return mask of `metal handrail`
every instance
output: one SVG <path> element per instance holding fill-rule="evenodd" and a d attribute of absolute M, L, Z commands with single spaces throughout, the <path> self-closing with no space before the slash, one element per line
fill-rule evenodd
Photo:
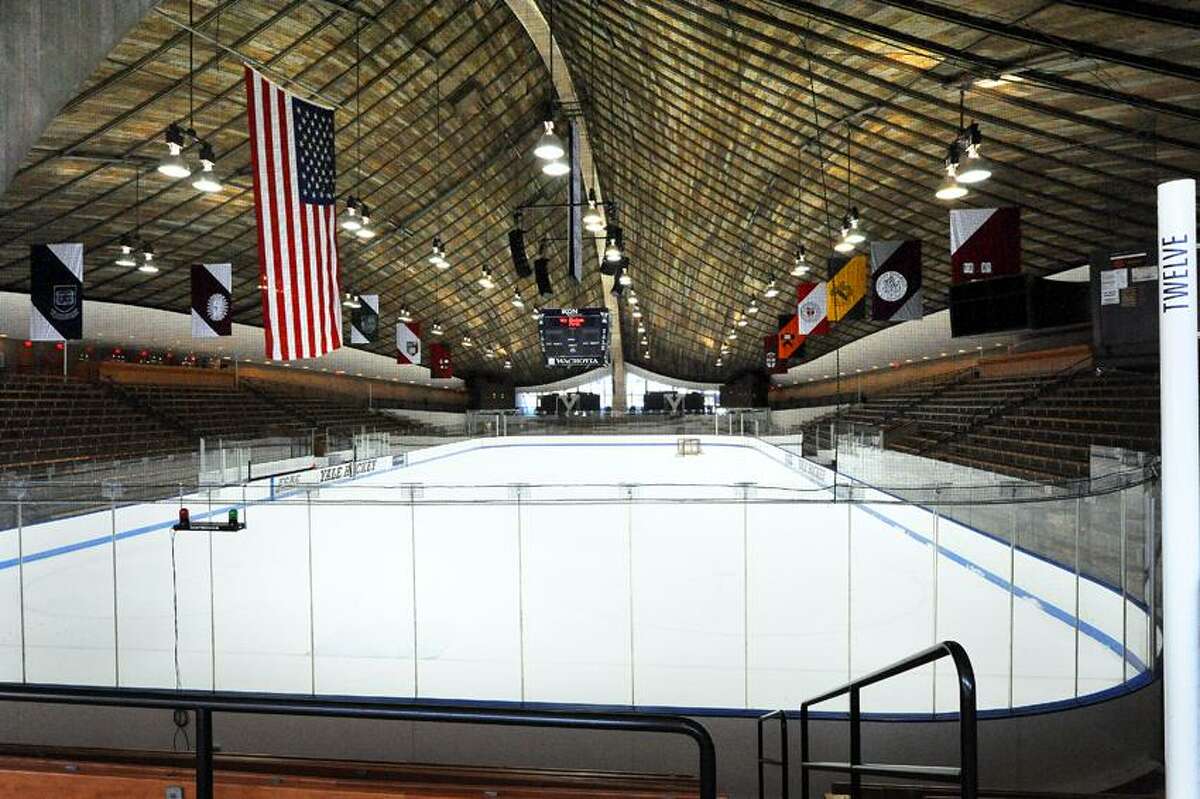
<path fill-rule="evenodd" d="M 978 753 L 977 746 L 976 683 L 972 665 L 964 648 L 955 641 L 943 641 L 927 649 L 804 702 L 800 707 L 802 799 L 810 799 L 809 774 L 813 771 L 835 772 L 850 774 L 851 799 L 861 799 L 861 776 L 915 777 L 922 780 L 959 783 L 962 799 L 978 799 Z M 885 764 L 863 764 L 861 752 L 861 722 L 860 689 L 948 657 L 952 659 L 956 668 L 959 693 L 960 763 L 959 767 L 920 766 Z M 850 748 L 850 762 L 821 762 L 809 760 L 809 710 L 810 706 L 845 694 L 849 694 Z"/>
<path fill-rule="evenodd" d="M 789 763 L 787 719 L 785 711 L 781 710 L 776 710 L 758 717 L 757 724 L 758 799 L 765 799 L 764 786 L 764 765 L 771 765 L 779 766 L 781 770 L 781 799 L 789 799 Z M 764 725 L 772 719 L 779 719 L 780 748 L 781 754 L 779 758 L 767 758 L 764 754 Z"/>
<path fill-rule="evenodd" d="M 716 771 L 714 742 L 706 728 L 695 720 L 680 716 L 634 713 L 593 713 L 498 707 L 482 704 L 426 705 L 386 699 L 327 699 L 316 696 L 184 690 L 111 688 L 10 683 L 0 683 L 0 701 L 194 711 L 196 715 L 196 798 L 212 799 L 214 791 L 212 717 L 214 713 L 302 716 L 519 726 L 524 727 L 585 729 L 672 734 L 689 737 L 698 745 L 699 799 L 716 799 Z"/>

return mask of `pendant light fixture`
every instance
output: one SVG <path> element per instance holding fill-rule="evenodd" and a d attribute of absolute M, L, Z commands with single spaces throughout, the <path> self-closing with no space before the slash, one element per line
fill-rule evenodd
<path fill-rule="evenodd" d="M 506 359 L 503 364 L 503 368 L 507 370 L 511 370 L 512 369 L 512 365 L 511 360 Z"/>
<path fill-rule="evenodd" d="M 954 141 L 949 148 L 945 164 L 946 175 L 935 193 L 935 197 L 940 200 L 950 201 L 963 198 L 969 193 L 967 188 L 961 184 L 957 174 L 960 161 L 960 152 L 958 142 Z"/>
<path fill-rule="evenodd" d="M 182 150 L 184 143 L 182 128 L 173 121 L 168 127 L 165 134 L 165 141 L 169 153 L 161 159 L 157 167 L 157 171 L 165 176 L 173 178 L 185 178 L 191 174 L 191 170 L 182 157 Z"/>
<path fill-rule="evenodd" d="M 376 232 L 371 226 L 369 211 L 367 204 L 364 202 L 361 207 L 361 223 L 357 230 L 354 231 L 355 236 L 360 239 L 367 240 L 374 238 L 376 236 Z"/>
<path fill-rule="evenodd" d="M 443 147 L 443 136 L 441 118 L 441 104 L 440 83 L 441 77 L 440 64 L 435 60 L 435 123 L 437 134 L 437 163 L 438 175 L 440 176 L 444 164 Z M 451 266 L 445 255 L 445 247 L 439 234 L 435 234 L 433 241 L 433 248 L 429 260 L 437 269 L 446 270 Z"/>
<path fill-rule="evenodd" d="M 359 209 L 359 205 L 357 200 L 354 196 L 350 196 L 347 200 L 346 207 L 341 217 L 340 226 L 343 230 L 353 233 L 358 231 L 362 225 Z"/>
<path fill-rule="evenodd" d="M 353 292 L 349 291 L 344 294 L 342 302 L 343 307 L 354 310 L 361 308 L 361 302 L 358 295 Z"/>
<path fill-rule="evenodd" d="M 464 335 L 461 341 L 462 346 L 465 348 L 472 348 L 474 344 L 472 339 L 470 335 Z"/>
<path fill-rule="evenodd" d="M 978 123 L 973 121 L 963 135 L 966 146 L 966 157 L 959 170 L 958 179 L 961 183 L 972 184 L 982 182 L 990 178 L 992 171 L 990 163 L 980 154 L 979 149 L 982 139 Z"/>
<path fill-rule="evenodd" d="M 435 236 L 432 243 L 432 251 L 428 260 L 432 265 L 441 270 L 449 269 L 450 264 L 446 256 L 444 246 L 438 236 Z"/>
<path fill-rule="evenodd" d="M 752 299 L 749 306 L 747 307 L 746 314 L 750 315 L 754 315 L 758 313 L 759 309 L 756 299 Z"/>
<path fill-rule="evenodd" d="M 405 323 L 410 323 L 414 320 L 407 308 L 402 308 L 398 316 L 398 321 Z"/>
<path fill-rule="evenodd" d="M 843 216 L 840 239 L 835 243 L 833 248 L 836 252 L 844 254 L 851 252 L 860 244 L 865 241 L 866 237 L 859 228 L 860 223 L 858 209 L 851 202 L 851 178 L 852 166 L 851 149 L 853 128 L 848 121 L 846 136 L 846 195 L 847 201 L 850 206 L 849 211 Z"/>
<path fill-rule="evenodd" d="M 142 244 L 141 262 L 138 267 L 138 271 L 144 274 L 157 274 L 160 270 L 154 261 L 155 253 L 153 247 L 148 243 Z"/>
<path fill-rule="evenodd" d="M 435 320 L 432 326 L 431 330 L 431 334 L 436 337 L 444 336 L 444 330 L 438 321 Z"/>
<path fill-rule="evenodd" d="M 780 293 L 775 280 L 770 280 L 764 291 L 764 298 L 769 299 L 773 299 L 779 295 Z"/>
<path fill-rule="evenodd" d="M 520 295 L 519 290 L 513 292 L 514 294 L 511 303 L 515 308 L 522 309 L 526 306 Z"/>
<path fill-rule="evenodd" d="M 539 308 L 535 307 L 531 311 L 530 318 L 536 321 L 541 319 L 541 312 Z"/>
<path fill-rule="evenodd" d="M 152 246 L 141 238 L 140 229 L 140 174 L 141 170 L 140 166 L 136 168 L 135 185 L 135 234 L 130 243 L 140 248 L 140 256 L 136 259 L 138 271 L 144 274 L 157 274 L 160 270 L 154 260 L 155 253 Z"/>
<path fill-rule="evenodd" d="M 854 251 L 854 244 L 849 241 L 850 227 L 849 215 L 843 216 L 840 231 L 840 236 L 833 246 L 834 251 L 844 254 Z"/>
<path fill-rule="evenodd" d="M 554 61 L 554 1 L 550 0 L 547 34 L 547 50 L 549 61 L 550 83 L 543 122 L 544 130 L 535 147 L 534 152 L 535 157 L 544 162 L 542 169 L 543 173 L 549 176 L 559 176 L 569 172 L 569 167 L 563 159 L 566 150 L 560 137 L 555 133 L 553 120 L 555 104 Z"/>
<path fill-rule="evenodd" d="M 594 190 L 589 190 L 588 205 L 582 217 L 582 222 L 585 230 L 591 233 L 596 234 L 605 232 L 605 225 L 604 218 L 596 202 Z"/>
<path fill-rule="evenodd" d="M 859 212 L 856 206 L 852 206 L 848 217 L 849 227 L 846 236 L 846 240 L 852 245 L 857 245 L 866 241 L 866 237 L 860 229 L 860 221 Z"/>
<path fill-rule="evenodd" d="M 797 248 L 796 254 L 794 258 L 793 267 L 789 274 L 793 277 L 804 277 L 809 271 L 809 266 L 806 261 L 806 249 L 802 243 Z"/>
<path fill-rule="evenodd" d="M 119 244 L 120 253 L 114 261 L 114 265 L 131 268 L 136 266 L 137 262 L 133 254 L 134 242 L 133 238 L 128 234 L 122 234 Z"/>
<path fill-rule="evenodd" d="M 481 274 L 476 283 L 485 291 L 489 291 L 495 288 L 495 284 L 492 275 L 491 270 L 486 266 L 481 267 Z"/>
<path fill-rule="evenodd" d="M 213 193 L 220 192 L 223 187 L 215 171 L 215 156 L 212 146 L 207 142 L 202 142 L 200 148 L 200 155 L 201 171 L 192 184 L 195 189 L 207 193 Z"/>

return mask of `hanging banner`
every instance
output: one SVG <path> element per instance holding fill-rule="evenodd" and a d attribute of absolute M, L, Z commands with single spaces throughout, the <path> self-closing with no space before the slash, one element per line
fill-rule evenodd
<path fill-rule="evenodd" d="M 805 336 L 800 333 L 800 326 L 798 314 L 780 315 L 778 319 L 778 328 L 776 336 L 777 342 L 777 354 L 785 369 L 789 360 L 802 356 L 803 348 L 805 341 Z"/>
<path fill-rule="evenodd" d="M 353 310 L 351 317 L 351 344 L 367 344 L 376 341 L 378 337 L 379 315 L 379 294 L 363 294 L 358 296 L 358 307 Z"/>
<path fill-rule="evenodd" d="M 1020 209 L 1015 207 L 981 209 L 955 209 L 950 211 L 950 243 L 952 284 L 1021 273 L 1021 242 Z"/>
<path fill-rule="evenodd" d="M 830 257 L 828 264 L 828 297 L 827 314 L 830 322 L 846 321 L 865 318 L 865 300 L 868 288 L 868 258 L 866 254 L 857 254 L 847 258 L 839 257 Z"/>
<path fill-rule="evenodd" d="M 823 280 L 819 282 L 804 282 L 797 285 L 797 312 L 799 333 L 804 336 L 828 333 L 829 325 L 827 314 L 827 295 L 826 284 Z"/>
<path fill-rule="evenodd" d="M 83 279 L 83 245 L 79 243 L 54 243 L 31 245 L 31 294 L 30 339 L 36 341 L 69 341 L 82 339 Z"/>
<path fill-rule="evenodd" d="M 451 355 L 451 348 L 449 344 L 442 342 L 432 342 L 430 346 L 430 363 L 431 377 L 435 379 L 447 379 L 454 377 Z"/>
<path fill-rule="evenodd" d="M 401 321 L 396 324 L 396 353 L 397 363 L 404 365 L 419 365 L 422 361 L 422 346 L 420 336 L 420 322 L 405 322 Z"/>
<path fill-rule="evenodd" d="M 193 339 L 232 336 L 231 291 L 232 265 L 226 264 L 192 264 L 191 269 L 191 330 Z"/>
<path fill-rule="evenodd" d="M 873 241 L 870 245 L 871 267 L 871 319 L 878 321 L 905 321 L 923 318 L 923 308 L 921 242 L 917 240 L 901 241 Z"/>

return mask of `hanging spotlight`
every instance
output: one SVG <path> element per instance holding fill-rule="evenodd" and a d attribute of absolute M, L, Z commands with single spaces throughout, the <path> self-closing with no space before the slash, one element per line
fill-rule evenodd
<path fill-rule="evenodd" d="M 622 270 L 618 282 L 621 287 L 627 287 L 632 286 L 633 281 L 629 269 L 628 262 Z"/>
<path fill-rule="evenodd" d="M 622 257 L 621 245 L 622 233 L 621 228 L 616 225 L 609 225 L 607 228 L 607 242 L 605 252 L 605 260 L 611 263 L 615 263 L 620 261 Z"/>
<path fill-rule="evenodd" d="M 965 140 L 967 153 L 965 161 L 958 175 L 958 182 L 966 184 L 973 184 L 987 180 L 992 174 L 991 165 L 979 152 L 982 136 L 977 122 L 972 122 L 963 135 Z"/>
<path fill-rule="evenodd" d="M 166 143 L 168 150 L 168 155 L 163 157 L 157 167 L 157 171 L 166 176 L 174 178 L 181 178 L 188 177 L 191 173 L 191 169 L 181 155 L 184 142 L 184 136 L 182 128 L 176 123 L 171 123 L 168 127 L 166 133 Z"/>
<path fill-rule="evenodd" d="M 737 340 L 738 336 L 736 330 L 731 330 L 727 337 L 728 340 L 733 341 Z"/>
<path fill-rule="evenodd" d="M 645 333 L 646 331 L 645 327 L 643 323 L 639 322 L 637 326 L 637 332 L 640 333 Z"/>
<path fill-rule="evenodd" d="M 358 229 L 354 231 L 356 237 L 361 239 L 368 240 L 375 237 L 376 233 L 370 226 L 369 208 L 365 202 L 361 206 L 361 223 Z"/>
<path fill-rule="evenodd" d="M 846 241 L 853 245 L 857 245 L 866 241 L 866 237 L 859 228 L 860 222 L 859 212 L 856 206 L 852 206 L 848 217 L 849 223 L 849 227 L 845 237 Z"/>
<path fill-rule="evenodd" d="M 541 310 L 535 307 L 532 310 L 530 315 L 531 319 L 536 320 L 540 320 L 541 314 Z"/>
<path fill-rule="evenodd" d="M 431 330 L 431 334 L 436 337 L 437 336 L 441 336 L 444 334 L 444 330 L 438 321 L 434 321 Z"/>
<path fill-rule="evenodd" d="M 468 335 L 464 335 L 461 343 L 464 348 L 469 348 L 473 347 L 473 343 L 472 338 Z"/>
<path fill-rule="evenodd" d="M 648 345 L 648 337 L 643 336 L 641 339 L 641 343 L 644 347 Z"/>
<path fill-rule="evenodd" d="M 362 307 L 358 295 L 351 292 L 345 292 L 342 303 L 343 307 L 350 309 L 358 309 Z"/>
<path fill-rule="evenodd" d="M 519 309 L 523 309 L 525 305 L 521 297 L 520 296 L 519 291 L 515 291 L 511 303 L 513 306 Z"/>
<path fill-rule="evenodd" d="M 207 193 L 215 193 L 221 191 L 223 187 L 215 172 L 215 156 L 212 146 L 207 142 L 202 142 L 200 149 L 200 161 L 202 169 L 192 184 L 195 189 Z"/>
<path fill-rule="evenodd" d="M 779 290 L 774 280 L 771 280 L 768 284 L 764 292 L 764 297 L 767 299 L 772 299 L 778 296 Z"/>
<path fill-rule="evenodd" d="M 496 287 L 495 286 L 490 270 L 487 266 L 483 266 L 481 270 L 481 274 L 476 283 L 484 290 L 489 291 Z"/>
<path fill-rule="evenodd" d="M 639 301 L 635 294 L 631 290 L 628 296 L 627 301 L 629 305 L 634 306 L 638 305 Z"/>
<path fill-rule="evenodd" d="M 642 312 L 635 306 L 631 314 L 633 318 L 638 319 L 642 318 Z"/>
<path fill-rule="evenodd" d="M 493 359 L 497 356 L 493 348 L 489 346 L 484 353 L 484 357 L 488 359 Z"/>
<path fill-rule="evenodd" d="M 133 254 L 134 241 L 129 234 L 123 234 L 119 242 L 120 254 L 114 261 L 115 265 L 126 267 L 133 267 L 138 264 Z"/>
<path fill-rule="evenodd" d="M 605 221 L 596 202 L 595 197 L 594 190 L 589 191 L 588 206 L 582 217 L 582 222 L 585 230 L 592 233 L 601 233 L 605 231 Z"/>
<path fill-rule="evenodd" d="M 449 268 L 450 264 L 446 258 L 444 248 L 439 236 L 435 236 L 432 245 L 432 251 L 428 261 L 439 269 L 445 269 Z"/>
<path fill-rule="evenodd" d="M 808 273 L 809 267 L 806 261 L 806 248 L 801 244 L 797 249 L 792 270 L 789 274 L 794 277 L 801 277 Z"/>
<path fill-rule="evenodd" d="M 844 216 L 840 230 L 840 239 L 834 244 L 833 248 L 836 252 L 843 253 L 853 252 L 854 246 L 848 239 L 850 231 L 850 224 L 848 216 Z"/>
<path fill-rule="evenodd" d="M 407 308 L 402 308 L 397 319 L 401 322 L 405 323 L 409 323 L 413 321 L 413 318 L 409 312 Z"/>
<path fill-rule="evenodd" d="M 739 316 L 736 321 L 736 327 L 746 327 L 748 323 L 747 317 L 743 316 Z"/>
<path fill-rule="evenodd" d="M 545 161 L 552 161 L 562 158 L 565 153 L 565 149 L 561 140 L 554 132 L 554 122 L 548 118 L 544 123 L 544 132 L 535 146 L 534 155 L 539 159 Z"/>
<path fill-rule="evenodd" d="M 747 307 L 746 314 L 752 315 L 757 314 L 759 310 L 756 299 L 752 299 L 750 305 Z"/>
<path fill-rule="evenodd" d="M 342 215 L 340 225 L 343 230 L 350 232 L 356 232 L 363 226 L 359 212 L 359 205 L 356 197 L 350 196 L 347 201 L 346 207 Z"/>
<path fill-rule="evenodd" d="M 147 243 L 142 245 L 142 262 L 138 267 L 138 271 L 147 274 L 155 274 L 159 272 L 159 268 L 154 262 L 154 252 L 153 247 Z"/>
<path fill-rule="evenodd" d="M 512 368 L 512 364 L 510 360 L 506 359 L 503 364 L 503 368 L 507 370 L 511 370 Z"/>

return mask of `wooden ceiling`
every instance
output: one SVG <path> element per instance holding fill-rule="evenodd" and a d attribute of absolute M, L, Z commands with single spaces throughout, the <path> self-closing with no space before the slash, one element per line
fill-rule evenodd
<path fill-rule="evenodd" d="M 1154 232 L 1156 182 L 1200 170 L 1200 14 L 1190 2 L 982 0 L 969 4 L 915 0 L 554 0 L 540 0 L 580 91 L 605 196 L 617 200 L 653 360 L 646 362 L 624 303 L 625 357 L 652 370 L 689 379 L 717 380 L 761 363 L 761 339 L 790 304 L 792 257 L 801 242 L 818 270 L 829 253 L 837 221 L 853 203 L 872 238 L 917 237 L 926 243 L 926 311 L 944 306 L 948 275 L 948 205 L 933 198 L 947 147 L 959 124 L 959 90 L 965 87 L 967 120 L 978 119 L 995 173 L 963 205 L 1022 205 L 1025 269 L 1038 274 L 1081 262 L 1092 251 L 1148 241 Z M 233 261 L 236 321 L 260 324 L 254 220 L 240 59 L 213 42 L 264 64 L 271 76 L 293 80 L 292 90 L 337 105 L 339 194 L 365 197 L 383 234 L 369 242 L 343 241 L 344 288 L 380 295 L 386 325 L 405 306 L 427 325 L 440 320 L 452 344 L 470 334 L 477 347 L 455 350 L 456 366 L 466 371 L 496 371 L 484 348 L 500 347 L 520 385 L 563 377 L 542 369 L 531 308 L 538 301 L 531 281 L 521 281 L 525 311 L 509 303 L 516 285 L 505 242 L 513 210 L 523 203 L 564 201 L 565 182 L 542 176 L 531 153 L 550 86 L 547 70 L 505 0 L 199 0 L 195 2 L 194 125 L 216 148 L 226 189 L 210 196 L 154 172 L 166 125 L 189 116 L 187 1 L 165 0 L 118 45 L 42 137 L 0 203 L 0 290 L 27 290 L 30 241 L 84 241 L 88 297 L 183 311 L 188 307 L 188 263 Z M 590 245 L 582 285 L 566 280 L 563 242 L 555 242 L 552 305 L 599 305 L 602 290 Z M 153 243 L 164 270 L 153 278 L 112 264 L 117 240 L 140 216 L 142 236 Z M 526 213 L 529 240 L 564 234 L 565 215 L 552 210 Z M 715 365 L 719 343 L 752 299 L 760 306 L 720 369 Z M 809 348 L 813 357 L 881 326 L 850 321 Z M 425 261 L 434 234 L 446 241 L 454 267 L 441 273 Z M 486 294 L 474 284 L 485 264 L 498 278 L 498 289 Z M 361 76 L 356 93 L 356 31 L 361 23 Z M 770 279 L 785 287 L 775 301 L 762 297 Z"/>

